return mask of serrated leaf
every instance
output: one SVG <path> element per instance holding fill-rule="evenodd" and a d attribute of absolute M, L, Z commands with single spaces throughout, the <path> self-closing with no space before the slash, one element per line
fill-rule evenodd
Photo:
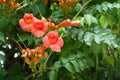
<path fill-rule="evenodd" d="M 91 21 L 91 15 L 87 14 L 89 15 L 85 15 L 85 19 L 88 25 L 90 26 L 92 22 Z"/>
<path fill-rule="evenodd" d="M 94 37 L 93 33 L 90 32 L 86 32 L 84 38 L 84 40 L 87 45 L 91 45 L 91 44 L 93 40 L 93 35 Z"/>
<path fill-rule="evenodd" d="M 84 26 L 85 20 L 84 16 L 82 19 L 81 17 L 80 23 L 83 28 Z"/>
<path fill-rule="evenodd" d="M 96 5 L 95 9 L 96 7 L 96 11 L 97 9 L 100 13 L 102 11 L 101 8 L 101 6 L 100 5 Z"/>
<path fill-rule="evenodd" d="M 102 4 L 102 9 L 105 11 L 107 11 L 108 8 L 106 4 Z"/>
<path fill-rule="evenodd" d="M 87 23 L 89 26 L 93 23 L 96 23 L 97 25 L 97 19 L 91 15 L 90 14 L 86 14 L 88 15 L 85 15 L 85 19 Z"/>
<path fill-rule="evenodd" d="M 101 38 L 104 37 L 100 34 L 95 34 L 94 37 L 95 42 L 98 44 L 100 44 L 101 43 L 103 39 Z"/>
<path fill-rule="evenodd" d="M 78 40 L 81 41 L 83 40 L 84 30 L 79 30 L 78 35 Z"/>
<path fill-rule="evenodd" d="M 57 71 L 53 70 L 51 70 L 49 74 L 49 76 L 50 80 L 57 80 Z"/>
<path fill-rule="evenodd" d="M 103 14 L 100 18 L 100 23 L 103 28 L 106 28 L 107 27 L 109 23 L 105 16 Z"/>
<path fill-rule="evenodd" d="M 98 23 L 96 18 L 92 16 L 91 15 L 91 19 L 92 23 L 96 23 L 97 24 Z"/>
<path fill-rule="evenodd" d="M 71 61 L 71 62 L 73 65 L 76 72 L 77 72 L 81 71 L 79 70 L 79 66 L 77 62 L 74 60 Z"/>
<path fill-rule="evenodd" d="M 102 39 L 104 39 L 103 42 L 109 45 L 110 47 L 112 43 L 111 42 L 113 37 L 109 35 L 107 35 Z"/>
<path fill-rule="evenodd" d="M 64 66 L 69 72 L 74 73 L 75 71 L 73 65 L 70 63 L 66 63 Z"/>
<path fill-rule="evenodd" d="M 115 48 L 119 47 L 117 43 L 113 40 L 114 41 L 111 41 L 112 46 Z"/>

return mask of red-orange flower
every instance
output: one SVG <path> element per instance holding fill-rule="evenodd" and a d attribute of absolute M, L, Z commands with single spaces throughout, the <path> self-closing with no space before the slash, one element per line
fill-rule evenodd
<path fill-rule="evenodd" d="M 80 20 L 72 21 L 69 19 L 67 19 L 63 21 L 59 24 L 55 26 L 55 29 L 58 29 L 62 27 L 66 27 L 71 26 L 80 27 Z"/>
<path fill-rule="evenodd" d="M 45 18 L 40 19 L 42 20 L 38 20 L 34 21 L 33 26 L 31 28 L 31 32 L 34 36 L 39 37 L 43 36 L 46 32 L 48 28 L 48 24 L 45 19 Z"/>
<path fill-rule="evenodd" d="M 15 0 L 0 0 L 0 4 L 8 4 L 10 9 L 14 9 L 19 7 L 21 5 L 18 3 L 14 3 L 17 1 Z"/>
<path fill-rule="evenodd" d="M 30 30 L 33 25 L 33 21 L 37 20 L 38 19 L 34 17 L 33 14 L 27 14 L 27 12 L 24 16 L 24 18 L 19 20 L 19 23 L 21 27 L 24 31 L 30 32 Z"/>
<path fill-rule="evenodd" d="M 59 6 L 63 8 L 66 12 L 70 11 L 72 9 L 72 5 L 73 6 L 78 2 L 81 0 L 58 0 L 59 4 Z"/>
<path fill-rule="evenodd" d="M 31 64 L 36 65 L 40 59 L 41 59 L 47 56 L 47 53 L 43 50 L 47 49 L 43 46 L 40 46 L 34 49 L 30 49 L 28 48 L 26 49 L 22 49 L 21 53 L 22 52 L 21 58 L 22 57 L 24 59 L 25 63 L 27 63 L 29 66 Z"/>
<path fill-rule="evenodd" d="M 53 31 L 50 32 L 45 36 L 43 40 L 43 44 L 46 48 L 50 48 L 54 51 L 59 52 L 61 51 L 61 46 L 62 48 L 64 43 L 61 37 L 59 37 L 57 32 Z"/>
<path fill-rule="evenodd" d="M 44 0 L 44 4 L 47 4 L 48 2 L 48 0 Z"/>

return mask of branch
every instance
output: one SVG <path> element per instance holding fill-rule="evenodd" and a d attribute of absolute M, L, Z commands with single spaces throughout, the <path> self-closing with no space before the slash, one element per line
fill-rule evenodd
<path fill-rule="evenodd" d="M 81 11 L 85 9 L 85 7 L 93 0 L 88 0 L 82 7 L 79 11 L 73 18 L 73 19 L 77 17 L 81 12 Z"/>

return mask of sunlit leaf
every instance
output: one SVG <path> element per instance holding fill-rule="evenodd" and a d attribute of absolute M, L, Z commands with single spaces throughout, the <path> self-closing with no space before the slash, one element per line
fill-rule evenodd
<path fill-rule="evenodd" d="M 105 28 L 107 27 L 109 23 L 105 16 L 103 14 L 100 18 L 100 22 L 102 27 Z"/>
<path fill-rule="evenodd" d="M 87 32 L 86 31 L 84 38 L 84 40 L 87 45 L 91 45 L 93 40 L 93 33 Z"/>

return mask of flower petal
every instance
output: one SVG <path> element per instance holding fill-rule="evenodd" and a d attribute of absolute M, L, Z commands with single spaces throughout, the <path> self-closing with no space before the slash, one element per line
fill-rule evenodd
<path fill-rule="evenodd" d="M 43 36 L 45 33 L 42 31 L 37 31 L 37 30 L 31 34 L 35 35 L 33 36 L 39 37 Z"/>
<path fill-rule="evenodd" d="M 58 46 L 63 47 L 64 43 L 63 39 L 61 38 L 60 37 L 56 43 L 56 45 L 60 45 Z"/>
<path fill-rule="evenodd" d="M 50 43 L 48 37 L 49 36 L 45 36 L 43 40 L 43 45 L 47 48 L 51 47 L 50 46 Z"/>
<path fill-rule="evenodd" d="M 53 51 L 60 52 L 61 50 L 60 46 L 56 45 L 50 45 L 50 47 Z"/>
<path fill-rule="evenodd" d="M 24 19 L 20 19 L 19 23 L 22 29 L 25 31 L 29 32 L 31 27 L 33 26 L 33 24 L 29 24 L 29 25 L 25 23 Z"/>

